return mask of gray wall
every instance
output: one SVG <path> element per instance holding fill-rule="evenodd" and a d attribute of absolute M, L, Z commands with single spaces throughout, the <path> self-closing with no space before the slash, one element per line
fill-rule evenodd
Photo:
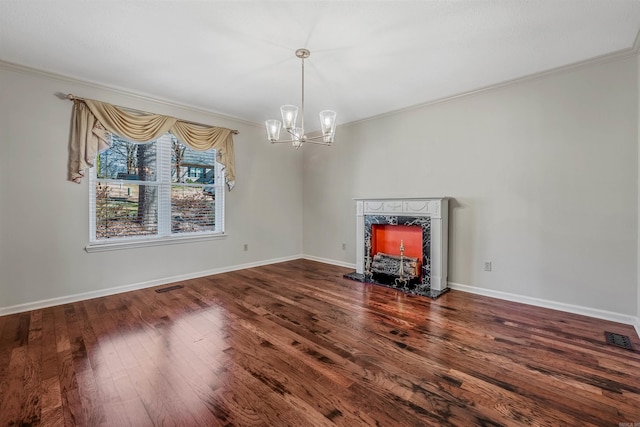
<path fill-rule="evenodd" d="M 640 228 L 638 231 L 638 242 L 637 255 L 638 259 L 636 269 L 638 289 L 637 290 L 637 316 L 635 328 L 640 337 Z M 638 93 L 638 142 L 640 148 L 640 56 L 638 56 L 637 59 L 638 63 L 637 84 L 636 89 Z M 639 147 L 638 154 L 639 154 L 638 161 L 639 168 L 638 175 L 638 200 L 639 212 L 638 223 L 640 223 L 640 149 Z"/>
<path fill-rule="evenodd" d="M 637 276 L 638 255 L 638 60 L 636 56 L 561 72 L 464 97 L 340 127 L 333 147 L 307 146 L 301 150 L 265 143 L 263 127 L 68 80 L 0 65 L 0 311 L 23 304 L 211 271 L 298 257 L 301 253 L 343 264 L 355 263 L 355 197 L 452 196 L 449 281 L 470 286 L 634 316 L 640 316 L 640 281 Z M 53 96 L 58 91 L 240 130 L 236 137 L 237 187 L 227 195 L 227 238 L 223 240 L 87 254 L 83 249 L 88 241 L 88 181 L 78 185 L 66 181 L 67 150 L 71 104 Z M 484 260 L 492 260 L 494 272 L 481 271 Z M 249 252 L 241 250 L 244 243 L 249 243 Z"/>
<path fill-rule="evenodd" d="M 186 275 L 283 258 L 297 257 L 301 254 L 302 212 L 302 155 L 299 151 L 271 146 L 267 141 L 262 127 L 160 102 L 155 102 L 105 89 L 31 72 L 24 72 L 0 63 L 0 281 L 0 309 L 28 303 Z M 79 185 L 66 181 L 67 151 L 72 103 L 53 96 L 57 92 L 67 93 L 204 123 L 238 129 L 241 133 L 235 137 L 237 179 L 235 190 L 226 193 L 226 239 L 220 240 L 86 254 L 84 248 L 88 242 L 88 178 Z M 249 244 L 249 252 L 242 251 L 244 243 Z"/>
<path fill-rule="evenodd" d="M 638 121 L 637 60 L 635 56 L 567 70 L 443 102 L 340 127 L 333 147 L 304 147 L 304 216 L 303 248 L 305 254 L 342 263 L 355 263 L 355 206 L 352 197 L 411 197 L 448 196 L 453 198 L 450 209 L 449 282 L 636 317 L 638 312 L 637 248 L 638 200 Z M 493 272 L 483 272 L 483 261 L 493 261 Z"/>

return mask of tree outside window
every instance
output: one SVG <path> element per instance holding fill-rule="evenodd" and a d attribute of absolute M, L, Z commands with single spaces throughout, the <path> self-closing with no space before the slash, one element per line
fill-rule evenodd
<path fill-rule="evenodd" d="M 112 135 L 110 148 L 99 155 L 91 175 L 91 242 L 100 242 L 104 240 L 167 237 L 189 233 L 222 233 L 224 194 L 220 166 L 216 161 L 216 150 L 198 151 L 183 144 L 170 134 L 166 134 L 157 140 L 149 143 L 137 143 Z"/>

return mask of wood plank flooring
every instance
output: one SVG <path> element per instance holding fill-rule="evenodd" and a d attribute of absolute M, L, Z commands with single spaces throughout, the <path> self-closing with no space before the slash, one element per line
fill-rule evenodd
<path fill-rule="evenodd" d="M 306 260 L 300 260 L 179 282 L 185 287 L 159 294 L 152 288 L 12 315 L 0 317 L 0 426 L 333 426 L 616 426 L 640 424 L 640 339 L 631 326 L 453 291 L 435 300 L 402 294 L 387 288 L 345 280 L 341 276 L 350 270 Z M 636 352 L 605 344 L 604 330 L 631 336 Z"/>

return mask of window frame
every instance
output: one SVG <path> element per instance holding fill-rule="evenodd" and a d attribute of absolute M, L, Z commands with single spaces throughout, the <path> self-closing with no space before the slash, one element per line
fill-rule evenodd
<path fill-rule="evenodd" d="M 214 172 L 214 184 L 201 184 L 172 182 L 171 178 L 172 172 L 171 147 L 160 148 L 160 144 L 169 145 L 175 136 L 167 133 L 156 139 L 156 181 L 148 181 L 102 178 L 98 178 L 95 165 L 89 169 L 89 243 L 84 249 L 88 252 L 95 252 L 152 246 L 157 246 L 200 241 L 222 239 L 226 237 L 225 231 L 225 191 L 223 166 L 217 161 L 218 153 L 215 149 Z M 96 187 L 99 182 L 111 184 L 149 185 L 158 187 L 158 204 L 157 233 L 152 235 L 127 236 L 98 239 L 96 235 L 96 195 Z M 173 232 L 171 225 L 171 212 L 172 204 L 171 191 L 173 186 L 214 187 L 215 201 L 214 208 L 215 215 L 214 230 L 207 231 Z"/>

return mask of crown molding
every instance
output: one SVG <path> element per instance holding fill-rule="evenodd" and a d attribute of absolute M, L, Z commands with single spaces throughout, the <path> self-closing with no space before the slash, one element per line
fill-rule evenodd
<path fill-rule="evenodd" d="M 462 98 L 517 84 L 528 82 L 554 75 L 572 71 L 584 67 L 615 61 L 640 54 L 640 31 L 639 29 L 631 47 L 570 64 L 508 80 L 426 102 L 362 119 L 340 124 L 341 128 L 403 113 L 442 103 L 453 101 Z M 82 84 L 98 89 L 111 91 L 119 94 L 141 100 L 189 110 L 195 112 L 213 115 L 224 119 L 231 120 L 250 126 L 263 127 L 262 123 L 255 122 L 188 104 L 184 104 L 161 98 L 157 98 L 148 94 L 134 92 L 130 90 L 81 79 L 35 68 L 0 60 L 0 69 L 5 69 L 11 71 L 35 74 L 62 81 Z"/>
<path fill-rule="evenodd" d="M 74 77 L 43 70 L 9 62 L 0 60 L 0 68 L 9 71 L 27 74 L 32 74 L 59 81 L 76 84 L 81 84 L 95 89 L 104 90 L 139 100 L 186 110 L 193 112 L 216 116 L 221 119 L 230 120 L 251 126 L 258 126 L 263 127 L 263 125 L 241 118 L 206 109 L 192 105 L 180 103 L 166 99 L 158 98 L 148 94 L 140 93 L 117 87 L 103 84 Z M 79 93 L 75 95 L 81 96 Z"/>
<path fill-rule="evenodd" d="M 570 64 L 530 74 L 520 77 L 489 85 L 476 89 L 422 103 L 362 119 L 346 123 L 339 126 L 343 127 L 358 124 L 419 109 L 430 106 L 484 93 L 489 91 L 544 78 L 555 75 L 573 71 L 577 69 L 600 64 L 617 61 L 628 57 L 637 56 L 640 52 L 640 31 L 639 29 L 631 47 Z"/>

